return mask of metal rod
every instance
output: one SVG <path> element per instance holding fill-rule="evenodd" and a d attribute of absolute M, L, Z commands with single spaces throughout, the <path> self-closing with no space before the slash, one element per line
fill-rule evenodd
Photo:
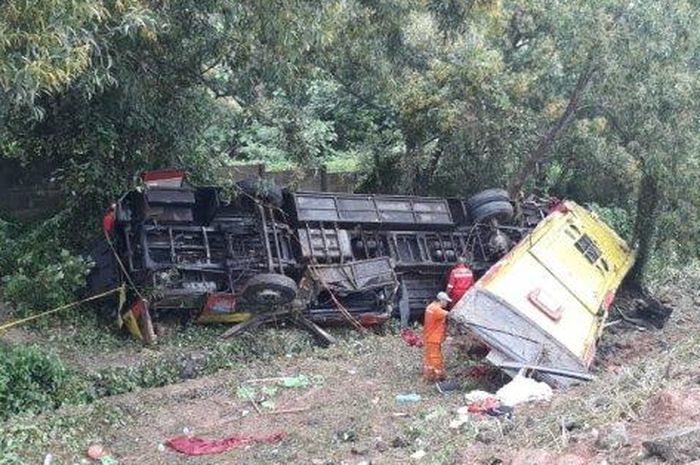
<path fill-rule="evenodd" d="M 277 255 L 278 264 L 280 269 L 280 273 L 284 275 L 284 270 L 282 262 L 281 250 L 279 242 L 279 238 L 273 211 L 272 211 L 271 207 L 267 207 L 270 214 L 274 240 L 275 242 L 275 248 Z"/>
<path fill-rule="evenodd" d="M 269 236 L 268 231 L 265 211 L 263 207 L 259 204 L 257 204 L 258 210 L 261 217 L 263 232 L 263 239 L 266 252 L 267 256 L 268 265 L 268 269 L 270 272 L 274 272 L 274 266 L 269 241 Z"/>
<path fill-rule="evenodd" d="M 173 236 L 172 227 L 168 227 L 168 231 L 170 244 L 169 245 L 170 247 L 171 261 L 173 264 L 177 264 L 176 258 L 176 254 L 174 240 Z"/>
<path fill-rule="evenodd" d="M 201 230 L 202 233 L 205 250 L 206 255 L 207 263 L 211 263 L 211 256 L 208 237 L 206 230 L 203 226 Z"/>
<path fill-rule="evenodd" d="M 499 368 L 506 369 L 512 369 L 521 370 L 519 369 L 531 370 L 546 373 L 587 381 L 592 381 L 596 380 L 596 376 L 586 373 L 573 371 L 548 367 L 515 362 L 504 362 L 494 365 Z"/>

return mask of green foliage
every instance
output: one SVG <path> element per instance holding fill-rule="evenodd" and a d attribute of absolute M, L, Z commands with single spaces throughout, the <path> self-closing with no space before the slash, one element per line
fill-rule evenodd
<path fill-rule="evenodd" d="M 0 218 L 0 244 L 3 244 L 0 248 L 0 276 L 3 276 L 10 271 L 11 266 L 14 264 L 14 260 L 15 244 L 14 240 L 15 234 L 15 225 Z"/>
<path fill-rule="evenodd" d="M 0 9 L 0 157 L 14 160 L 39 179 L 54 178 L 61 186 L 69 215 L 53 227 L 52 248 L 83 252 L 106 206 L 134 183 L 134 176 L 144 169 L 177 166 L 189 168 L 197 181 L 216 182 L 223 168 L 235 162 L 258 160 L 274 166 L 314 170 L 324 163 L 358 167 L 363 175 L 362 188 L 397 193 L 466 195 L 487 187 L 506 186 L 522 174 L 525 190 L 537 189 L 617 211 L 623 208 L 634 221 L 630 238 L 644 249 L 671 247 L 697 256 L 698 175 L 700 80 L 697 73 L 700 32 L 698 8 L 690 0 L 629 3 L 619 0 L 552 2 L 548 0 L 456 1 L 373 0 L 361 2 L 282 0 L 271 10 L 264 2 L 212 0 L 157 3 L 138 0 L 103 2 L 46 0 L 35 4 L 9 0 Z M 0 267 L 19 268 L 16 256 L 0 256 Z M 63 263 L 60 256 L 52 256 L 42 264 Z M 17 277 L 15 288 L 26 288 L 26 280 Z M 70 220 L 79 211 L 81 221 Z"/>
<path fill-rule="evenodd" d="M 85 284 L 85 279 L 92 265 L 91 261 L 81 256 L 72 254 L 64 248 L 53 227 L 61 224 L 59 216 L 30 231 L 17 232 L 18 238 L 6 238 L 13 245 L 4 260 L 2 283 L 3 297 L 17 306 L 20 316 L 50 309 L 74 301 Z"/>
<path fill-rule="evenodd" d="M 70 373 L 56 356 L 45 353 L 33 346 L 9 348 L 0 345 L 0 421 L 17 414 L 37 412 L 58 407 L 64 402 L 72 398 L 73 392 L 71 388 L 72 384 Z"/>
<path fill-rule="evenodd" d="M 604 207 L 594 203 L 589 205 L 592 211 L 596 214 L 608 225 L 613 229 L 624 239 L 628 241 L 632 239 L 633 227 L 633 219 L 628 210 L 620 207 Z"/>

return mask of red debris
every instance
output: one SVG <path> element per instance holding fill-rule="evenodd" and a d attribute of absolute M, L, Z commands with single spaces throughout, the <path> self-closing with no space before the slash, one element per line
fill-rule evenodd
<path fill-rule="evenodd" d="M 94 460 L 98 460 L 103 456 L 105 455 L 104 449 L 102 445 L 96 444 L 92 444 L 87 450 L 86 454 L 90 459 Z"/>
<path fill-rule="evenodd" d="M 499 411 L 500 405 L 500 401 L 494 396 L 492 397 L 488 397 L 478 402 L 475 402 L 468 405 L 468 411 L 473 414 L 484 414 L 493 415 Z"/>
<path fill-rule="evenodd" d="M 284 437 L 284 432 L 279 432 L 266 436 L 259 437 L 247 435 L 235 435 L 227 438 L 215 440 L 207 439 L 196 437 L 180 436 L 166 440 L 166 445 L 178 452 L 192 456 L 214 454 L 225 452 L 229 450 L 246 446 L 258 443 L 274 443 L 279 441 Z"/>
<path fill-rule="evenodd" d="M 401 337 L 409 346 L 414 347 L 423 347 L 423 342 L 421 337 L 409 328 L 403 328 L 401 331 Z"/>

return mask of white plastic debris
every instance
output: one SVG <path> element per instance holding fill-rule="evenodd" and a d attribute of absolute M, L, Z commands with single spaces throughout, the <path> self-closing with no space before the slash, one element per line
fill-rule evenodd
<path fill-rule="evenodd" d="M 519 374 L 514 377 L 512 381 L 502 387 L 496 392 L 496 396 L 500 401 L 504 405 L 511 407 L 522 403 L 534 401 L 547 401 L 551 400 L 553 393 L 552 388 L 547 384 L 543 382 L 539 382 Z"/>
<path fill-rule="evenodd" d="M 483 401 L 486 399 L 494 396 L 494 394 L 484 391 L 478 390 L 474 390 L 465 394 L 465 399 L 468 404 L 478 403 Z"/>
<path fill-rule="evenodd" d="M 422 448 L 411 455 L 411 459 L 412 458 L 415 460 L 419 460 L 426 456 L 426 453 Z"/>

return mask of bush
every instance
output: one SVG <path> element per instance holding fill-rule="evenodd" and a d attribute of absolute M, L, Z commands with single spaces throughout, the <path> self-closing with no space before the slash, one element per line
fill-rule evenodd
<path fill-rule="evenodd" d="M 73 379 L 70 373 L 56 356 L 43 352 L 34 346 L 9 348 L 0 346 L 0 420 L 4 420 L 13 415 L 23 413 L 34 413 L 51 408 L 56 408 L 71 397 L 73 392 L 72 387 Z"/>
<path fill-rule="evenodd" d="M 85 285 L 85 279 L 91 267 L 91 261 L 80 256 L 74 256 L 64 249 L 60 249 L 59 255 L 49 262 L 33 261 L 30 256 L 25 255 L 19 259 L 19 267 L 15 272 L 3 277 L 3 289 L 4 297 L 17 306 L 20 314 L 27 314 L 69 303 L 75 299 L 78 293 Z"/>
<path fill-rule="evenodd" d="M 0 271 L 3 275 L 2 280 L 3 296 L 16 307 L 20 315 L 24 315 L 69 303 L 75 299 L 78 293 L 85 286 L 85 279 L 92 265 L 89 259 L 71 254 L 65 247 L 66 238 L 60 233 L 65 233 L 71 215 L 67 210 L 33 227 L 12 227 L 6 223 L 0 222 L 0 240 L 4 244 L 10 244 L 0 254 Z"/>

